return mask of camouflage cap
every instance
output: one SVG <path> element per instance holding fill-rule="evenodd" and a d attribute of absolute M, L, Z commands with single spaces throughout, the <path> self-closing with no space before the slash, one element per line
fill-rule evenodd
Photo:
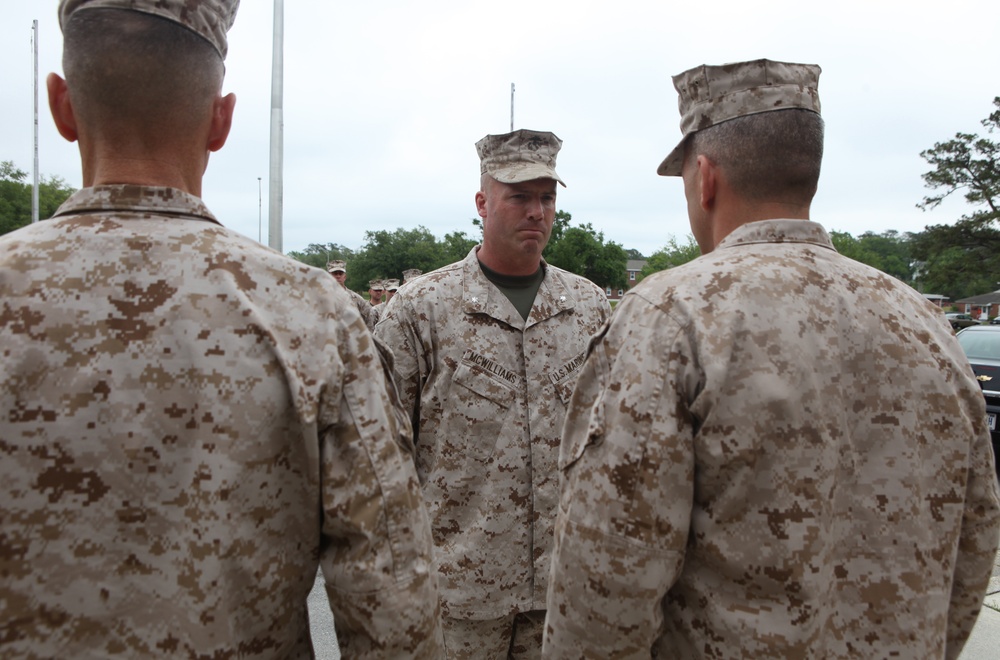
<path fill-rule="evenodd" d="M 760 59 L 754 61 L 726 64 L 719 66 L 701 65 L 673 77 L 674 85 L 679 95 L 678 103 L 681 116 L 680 126 L 683 138 L 657 169 L 657 174 L 665 176 L 680 176 L 684 141 L 688 135 L 738 117 L 778 110 L 798 108 L 820 113 L 818 80 L 821 70 L 817 65 L 790 63 Z"/>
<path fill-rule="evenodd" d="M 390 291 L 395 291 L 399 289 L 400 283 L 398 279 L 389 279 L 385 281 L 386 289 Z"/>
<path fill-rule="evenodd" d="M 487 135 L 475 144 L 481 161 L 481 174 L 486 174 L 503 183 L 515 183 L 543 178 L 553 179 L 566 187 L 564 183 L 555 171 L 556 158 L 562 144 L 561 140 L 552 133 L 523 129 L 500 135 Z"/>
<path fill-rule="evenodd" d="M 177 23 L 193 31 L 211 43 L 219 53 L 221 57 L 225 59 L 228 47 L 226 34 L 233 24 L 239 5 L 239 0 L 61 0 L 58 11 L 60 26 L 64 26 L 74 12 L 81 9 L 109 8 L 129 10 L 151 14 Z"/>
<path fill-rule="evenodd" d="M 341 260 L 335 260 L 327 262 L 327 270 L 329 273 L 340 272 L 346 272 L 346 262 Z"/>
<path fill-rule="evenodd" d="M 371 279 L 368 284 L 370 290 L 384 290 L 384 284 L 383 280 L 379 279 Z"/>
<path fill-rule="evenodd" d="M 421 275 L 423 270 L 413 268 L 415 269 L 408 269 L 403 271 L 403 284 Z"/>

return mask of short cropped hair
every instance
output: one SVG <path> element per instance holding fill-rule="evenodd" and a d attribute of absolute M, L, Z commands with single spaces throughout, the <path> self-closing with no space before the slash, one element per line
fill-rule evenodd
<path fill-rule="evenodd" d="M 808 205 L 816 193 L 823 155 L 824 125 L 822 118 L 816 113 L 800 109 L 788 109 L 749 115 L 729 120 L 690 135 L 685 150 L 685 158 L 703 154 L 720 167 L 735 192 L 753 201 L 782 201 Z"/>
<path fill-rule="evenodd" d="M 487 189 L 491 182 L 496 180 L 488 173 L 484 173 L 481 175 L 480 186 L 480 191 L 486 193 Z"/>
<path fill-rule="evenodd" d="M 103 128 L 111 136 L 124 125 L 134 130 L 148 130 L 153 135 L 169 136 L 174 130 L 185 130 L 193 121 L 202 119 L 220 90 L 224 71 L 223 59 L 209 42 L 192 31 L 176 23 L 154 15 L 118 9 L 96 8 L 74 12 L 64 27 L 63 68 L 76 114 L 81 121 L 93 127 Z"/>

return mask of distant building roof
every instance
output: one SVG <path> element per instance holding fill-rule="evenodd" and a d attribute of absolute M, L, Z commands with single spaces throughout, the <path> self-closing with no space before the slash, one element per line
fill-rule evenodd
<path fill-rule="evenodd" d="M 643 267 L 647 264 L 647 260 L 627 260 L 626 271 L 641 271 Z"/>
<path fill-rule="evenodd" d="M 926 299 L 931 300 L 948 300 L 948 297 L 940 294 L 923 294 Z"/>
<path fill-rule="evenodd" d="M 971 297 L 956 301 L 955 303 L 976 305 L 991 304 L 995 304 L 1000 303 L 1000 291 L 995 291 L 993 292 Z"/>

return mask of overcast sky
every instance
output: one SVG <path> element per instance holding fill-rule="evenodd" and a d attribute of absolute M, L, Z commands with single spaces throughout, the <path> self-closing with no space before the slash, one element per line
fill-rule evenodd
<path fill-rule="evenodd" d="M 510 131 L 510 85 L 515 83 L 514 127 L 554 131 L 564 142 L 557 169 L 569 188 L 559 190 L 558 207 L 573 214 L 574 224 L 589 222 L 609 239 L 648 255 L 674 236 L 682 240 L 689 232 L 680 179 L 656 176 L 655 168 L 680 138 L 676 96 L 670 77 L 693 66 L 762 58 L 820 64 L 820 98 L 826 123 L 826 156 L 812 217 L 833 231 L 919 231 L 929 224 L 948 224 L 969 209 L 960 198 L 928 213 L 914 207 L 926 193 L 920 175 L 929 169 L 918 153 L 960 131 L 979 133 L 1000 89 L 1000 3 L 995 0 L 790 2 L 704 2 L 513 0 L 503 3 L 434 0 L 367 3 L 289 0 L 285 1 L 284 172 L 284 251 L 329 241 L 360 249 L 366 230 L 426 227 L 439 238 L 456 229 L 472 236 L 479 168 L 474 143 L 486 134 Z M 222 223 L 255 239 L 259 236 L 258 177 L 262 177 L 263 239 L 267 243 L 273 1 L 243 0 L 230 40 L 225 91 L 237 94 L 235 123 L 226 148 L 211 157 L 203 197 Z M 33 116 L 32 19 L 39 20 L 40 172 L 81 186 L 78 151 L 54 131 L 44 95 L 44 75 L 62 68 L 56 0 L 5 2 L 0 23 L 0 157 L 30 172 L 33 166 Z"/>

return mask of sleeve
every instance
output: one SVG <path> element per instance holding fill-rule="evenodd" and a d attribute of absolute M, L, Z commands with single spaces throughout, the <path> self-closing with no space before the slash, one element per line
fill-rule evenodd
<path fill-rule="evenodd" d="M 377 321 L 377 317 L 374 313 L 372 307 L 364 297 L 352 291 L 352 298 L 354 299 L 356 306 L 364 321 L 367 328 L 373 333 Z"/>
<path fill-rule="evenodd" d="M 419 398 L 421 383 L 419 346 L 421 345 L 415 324 L 410 320 L 414 317 L 409 301 L 403 299 L 397 294 L 390 305 L 386 305 L 383 309 L 381 318 L 374 333 L 391 351 L 394 359 L 393 376 L 399 395 L 402 407 L 411 422 L 415 422 L 419 413 Z"/>
<path fill-rule="evenodd" d="M 985 415 L 979 415 L 976 427 L 979 431 L 971 444 L 970 468 L 966 491 L 966 498 L 949 610 L 946 658 L 957 659 L 977 620 L 997 553 L 1000 531 L 1000 495 L 989 431 L 985 424 Z"/>
<path fill-rule="evenodd" d="M 380 357 L 375 340 L 357 318 L 338 338 L 338 350 L 345 365 L 341 398 L 329 405 L 336 407 L 321 437 L 322 534 L 320 563 L 342 653 L 350 658 L 437 658 L 443 655 L 438 591 L 431 567 L 432 543 L 429 520 L 423 503 L 413 461 L 406 448 L 411 446 L 409 423 L 396 407 L 398 402 L 384 371 L 389 363 Z"/>
<path fill-rule="evenodd" d="M 693 496 L 693 427 L 687 411 L 684 372 L 693 369 L 694 351 L 680 324 L 635 295 L 620 304 L 608 326 L 596 336 L 576 387 L 564 428 L 559 461 L 563 479 L 547 605 L 548 615 L 543 651 L 551 658 L 648 658 L 662 625 L 662 601 L 679 574 L 686 546 Z"/>

